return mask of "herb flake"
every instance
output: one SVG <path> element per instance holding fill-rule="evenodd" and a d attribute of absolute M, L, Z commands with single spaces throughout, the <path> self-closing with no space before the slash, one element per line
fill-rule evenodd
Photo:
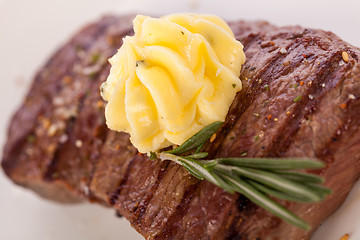
<path fill-rule="evenodd" d="M 296 103 L 301 100 L 301 96 L 296 96 L 298 97 L 294 98 L 293 102 Z"/>
<path fill-rule="evenodd" d="M 100 58 L 100 54 L 99 53 L 95 53 L 91 55 L 91 64 L 95 64 L 99 59 Z"/>
<path fill-rule="evenodd" d="M 28 135 L 26 138 L 27 142 L 32 143 L 34 143 L 36 138 L 35 137 L 34 135 Z"/>

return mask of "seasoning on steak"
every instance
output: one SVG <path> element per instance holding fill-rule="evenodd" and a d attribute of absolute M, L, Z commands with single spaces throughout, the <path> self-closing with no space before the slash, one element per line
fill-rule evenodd
<path fill-rule="evenodd" d="M 113 208 L 130 221 L 133 227 L 147 239 L 309 239 L 313 231 L 305 232 L 280 220 L 238 194 L 231 195 L 208 182 L 197 180 L 175 163 L 150 161 L 147 156 L 138 154 L 135 148 L 131 145 L 127 134 L 109 131 L 104 122 L 104 104 L 99 94 L 99 86 L 107 77 L 109 70 L 107 58 L 113 55 L 120 46 L 124 36 L 132 34 L 132 16 L 115 17 L 109 16 L 83 29 L 58 51 L 52 57 L 38 73 L 24 102 L 11 121 L 3 156 L 2 165 L 6 173 L 15 183 L 30 188 L 42 196 L 56 201 L 68 203 L 86 201 L 96 202 Z M 329 32 L 298 27 L 276 27 L 264 22 L 250 22 L 241 21 L 230 23 L 235 35 L 244 45 L 247 59 L 240 76 L 243 83 L 243 90 L 239 92 L 231 107 L 225 123 L 213 143 L 207 146 L 211 157 L 225 157 L 245 155 L 249 157 L 310 157 L 319 159 L 328 165 L 324 170 L 312 171 L 326 178 L 326 185 L 335 191 L 325 201 L 315 204 L 280 202 L 313 226 L 313 230 L 342 203 L 360 174 L 360 80 L 359 49 L 342 41 L 335 35 Z M 342 59 L 346 52 L 350 59 Z"/>

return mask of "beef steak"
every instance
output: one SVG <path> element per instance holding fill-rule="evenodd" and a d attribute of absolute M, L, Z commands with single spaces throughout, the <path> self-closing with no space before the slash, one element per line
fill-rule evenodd
<path fill-rule="evenodd" d="M 238 21 L 229 23 L 235 35 L 244 45 L 247 59 L 240 76 L 244 87 L 237 95 L 229 111 L 226 121 L 218 133 L 216 140 L 206 147 L 212 157 L 225 157 L 245 155 L 249 157 L 310 157 L 319 159 L 326 163 L 326 168 L 312 172 L 325 177 L 327 186 L 335 192 L 324 201 L 316 204 L 280 202 L 312 225 L 312 231 L 305 232 L 284 222 L 257 206 L 241 195 L 231 195 L 208 182 L 197 180 L 178 165 L 168 162 L 150 161 L 147 156 L 139 154 L 129 141 L 129 135 L 108 130 L 104 120 L 104 103 L 99 94 L 99 86 L 106 79 L 110 67 L 106 60 L 121 46 L 123 37 L 132 34 L 132 16 L 108 16 L 86 27 L 56 52 L 37 74 L 30 90 L 23 103 L 11 120 L 2 161 L 3 170 L 15 183 L 31 189 L 46 198 L 65 203 L 92 201 L 113 208 L 129 220 L 133 227 L 148 239 L 308 239 L 319 224 L 341 204 L 360 175 L 360 80 L 359 49 L 341 40 L 333 33 L 296 26 L 280 28 L 264 22 L 254 22 Z"/>

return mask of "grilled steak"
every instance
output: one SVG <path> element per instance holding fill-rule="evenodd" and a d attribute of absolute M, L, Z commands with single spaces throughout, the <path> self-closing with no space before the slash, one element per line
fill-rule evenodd
<path fill-rule="evenodd" d="M 130 221 L 133 227 L 148 239 L 308 239 L 313 231 L 305 232 L 282 221 L 252 203 L 240 194 L 231 195 L 208 182 L 197 180 L 178 165 L 168 162 L 150 161 L 147 156 L 139 154 L 131 144 L 127 134 L 109 131 L 104 122 L 104 104 L 99 94 L 99 86 L 106 78 L 110 68 L 107 59 L 121 46 L 123 36 L 132 34 L 132 16 L 115 17 L 109 16 L 85 28 L 59 49 L 38 73 L 24 102 L 11 121 L 3 156 L 2 165 L 7 175 L 16 183 L 31 189 L 42 196 L 56 201 L 68 203 L 87 201 L 96 202 L 115 209 Z M 206 147 L 212 157 L 225 157 L 245 155 L 249 157 L 310 157 L 319 159 L 327 164 L 327 168 L 313 172 L 326 178 L 326 185 L 335 191 L 323 203 L 311 204 L 280 202 L 313 226 L 312 231 L 342 203 L 360 174 L 360 80 L 359 49 L 342 41 L 335 35 L 329 32 L 298 27 L 285 27 L 279 28 L 264 22 L 250 22 L 240 21 L 230 23 L 237 38 L 244 44 L 247 60 L 241 71 L 243 90 L 238 93 L 231 107 L 225 123 L 218 133 L 216 140 Z"/>

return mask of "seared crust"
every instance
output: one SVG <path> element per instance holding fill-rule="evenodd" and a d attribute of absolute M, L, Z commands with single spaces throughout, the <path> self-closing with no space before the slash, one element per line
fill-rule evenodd
<path fill-rule="evenodd" d="M 151 161 L 144 155 L 139 155 L 130 142 L 127 134 L 108 131 L 104 119 L 104 104 L 99 94 L 99 86 L 106 78 L 109 71 L 107 60 L 121 45 L 123 36 L 132 34 L 132 16 L 118 17 L 106 17 L 82 30 L 57 52 L 39 72 L 24 102 L 11 121 L 3 156 L 2 165 L 7 175 L 16 183 L 32 189 L 42 196 L 61 202 L 78 202 L 86 200 L 97 202 L 115 209 L 129 221 L 146 239 L 308 239 L 313 231 L 305 232 L 287 224 L 256 206 L 240 195 L 231 195 L 206 181 L 200 182 L 174 163 Z M 342 41 L 332 33 L 295 26 L 279 28 L 264 22 L 230 22 L 236 37 L 244 43 L 247 60 L 241 71 L 243 90 L 236 96 L 225 122 L 213 143 L 207 147 L 211 157 L 230 156 L 240 156 L 246 152 L 247 156 L 274 157 L 303 156 L 318 158 L 327 164 L 326 169 L 314 172 L 325 177 L 327 186 L 335 192 L 320 204 L 282 203 L 310 223 L 314 229 L 341 204 L 360 174 L 360 82 L 359 49 Z M 348 53 L 350 59 L 347 63 L 341 58 L 344 51 Z"/>

